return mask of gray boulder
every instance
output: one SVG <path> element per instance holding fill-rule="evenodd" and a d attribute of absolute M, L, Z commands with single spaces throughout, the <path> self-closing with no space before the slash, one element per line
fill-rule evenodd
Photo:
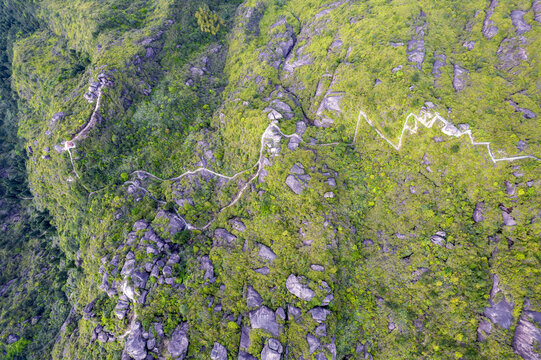
<path fill-rule="evenodd" d="M 252 286 L 248 286 L 247 291 L 247 297 L 246 295 L 247 301 L 247 306 L 250 308 L 255 308 L 260 307 L 263 301 L 259 293 L 255 290 L 254 290 Z"/>
<path fill-rule="evenodd" d="M 539 327 L 541 324 L 541 313 L 532 311 L 524 311 L 524 312 L 519 319 L 512 342 L 512 346 L 516 354 L 520 355 L 524 360 L 541 360 L 541 351 L 539 351 L 539 344 L 541 344 L 541 331 Z M 529 320 L 535 320 L 533 322 Z"/>
<path fill-rule="evenodd" d="M 315 331 L 315 335 L 319 337 L 323 337 L 327 336 L 326 325 L 327 324 L 323 323 L 316 327 Z"/>
<path fill-rule="evenodd" d="M 133 272 L 131 276 L 134 286 L 138 287 L 139 288 L 145 288 L 149 275 L 146 271 L 143 270 L 141 271 L 138 270 Z"/>
<path fill-rule="evenodd" d="M 503 40 L 498 48 L 497 53 L 500 60 L 500 66 L 502 69 L 509 70 L 520 65 L 524 61 L 528 61 L 528 55 L 525 46 L 527 43 L 525 36 L 519 36 L 517 37 L 507 38 Z"/>
<path fill-rule="evenodd" d="M 311 269 L 315 271 L 322 272 L 326 271 L 325 270 L 324 266 L 316 264 L 312 264 L 314 265 L 311 265 Z"/>
<path fill-rule="evenodd" d="M 315 296 L 315 292 L 306 285 L 300 283 L 300 278 L 293 274 L 291 274 L 286 281 L 286 287 L 288 291 L 302 300 L 309 301 Z"/>
<path fill-rule="evenodd" d="M 241 330 L 241 334 L 239 348 L 242 349 L 247 350 L 250 346 L 250 330 L 248 327 L 244 326 L 242 326 Z"/>
<path fill-rule="evenodd" d="M 434 54 L 435 61 L 433 65 L 433 69 L 432 73 L 436 79 L 437 78 L 441 75 L 441 68 L 445 66 L 446 64 L 446 55 L 442 54 L 438 54 Z"/>
<path fill-rule="evenodd" d="M 130 333 L 127 341 L 125 347 L 125 352 L 135 360 L 143 360 L 147 357 L 146 343 L 142 336 L 143 331 L 141 323 L 138 321 L 134 324 L 132 324 Z"/>
<path fill-rule="evenodd" d="M 170 342 L 168 346 L 168 350 L 171 355 L 174 359 L 184 359 L 188 350 L 189 342 L 187 337 L 188 325 L 186 322 L 177 326 L 172 335 Z"/>
<path fill-rule="evenodd" d="M 16 342 L 20 339 L 20 336 L 19 336 L 15 334 L 10 334 L 7 339 L 6 343 L 9 345 L 10 345 Z"/>
<path fill-rule="evenodd" d="M 532 8 L 534 12 L 534 17 L 537 22 L 541 23 L 541 0 L 535 0 L 532 5 Z"/>
<path fill-rule="evenodd" d="M 262 244 L 260 244 L 259 256 L 260 257 L 265 260 L 267 260 L 271 262 L 275 260 L 277 256 L 270 248 Z"/>
<path fill-rule="evenodd" d="M 294 176 L 292 175 L 288 175 L 286 179 L 286 184 L 295 194 L 299 195 L 301 194 L 303 190 L 303 186 L 301 182 Z"/>
<path fill-rule="evenodd" d="M 467 70 L 456 64 L 454 66 L 454 71 L 453 86 L 456 92 L 457 92 L 461 91 L 465 89 L 469 73 Z"/>
<path fill-rule="evenodd" d="M 124 319 L 129 309 L 129 303 L 127 298 L 125 295 L 121 295 L 120 298 L 115 307 L 114 312 L 118 319 L 122 320 L 123 319 Z"/>
<path fill-rule="evenodd" d="M 214 233 L 215 243 L 218 245 L 223 245 L 227 244 L 229 245 L 233 243 L 237 238 L 237 237 L 228 232 L 226 229 L 221 228 L 217 228 Z"/>
<path fill-rule="evenodd" d="M 263 268 L 254 269 L 255 272 L 263 275 L 268 275 L 270 273 L 270 269 L 267 267 L 261 267 Z"/>
<path fill-rule="evenodd" d="M 313 335 L 309 333 L 308 335 L 307 333 L 307 342 L 309 346 L 309 354 L 311 355 L 319 348 L 320 344 L 320 342 L 318 338 Z"/>
<path fill-rule="evenodd" d="M 479 323 L 477 330 L 477 341 L 481 342 L 486 340 L 486 336 L 491 333 L 492 329 L 491 323 L 485 319 L 482 319 Z"/>
<path fill-rule="evenodd" d="M 493 323 L 497 324 L 506 329 L 510 329 L 513 319 L 513 305 L 508 303 L 504 298 L 498 303 L 492 306 L 485 308 L 484 315 L 490 319 Z"/>
<path fill-rule="evenodd" d="M 135 259 L 128 259 L 124 264 L 122 269 L 121 271 L 121 275 L 125 276 L 129 276 L 133 273 L 135 266 Z"/>
<path fill-rule="evenodd" d="M 480 202 L 476 204 L 476 205 L 472 216 L 475 223 L 478 223 L 484 220 L 483 211 L 483 207 L 484 203 L 482 202 Z"/>
<path fill-rule="evenodd" d="M 515 220 L 507 211 L 503 211 L 502 209 L 502 219 L 505 226 L 513 226 L 517 225 L 516 221 Z"/>
<path fill-rule="evenodd" d="M 261 354 L 261 360 L 279 360 L 281 359 L 281 355 L 283 351 L 283 347 L 279 341 L 275 339 L 271 338 L 270 338 L 267 343 L 264 347 Z"/>
<path fill-rule="evenodd" d="M 240 232 L 244 232 L 246 230 L 246 226 L 245 225 L 240 219 L 236 218 L 232 219 L 231 218 L 230 222 L 233 228 L 238 231 Z"/>
<path fill-rule="evenodd" d="M 216 341 L 210 355 L 211 360 L 226 360 L 228 359 L 227 354 L 227 350 L 224 346 L 217 342 Z"/>
<path fill-rule="evenodd" d="M 214 278 L 214 270 L 212 262 L 208 256 L 204 255 L 201 259 L 201 270 L 205 271 L 204 278 L 205 280 L 209 280 L 213 278 Z"/>
<path fill-rule="evenodd" d="M 258 309 L 250 312 L 249 315 L 250 322 L 253 329 L 263 329 L 269 332 L 274 336 L 280 336 L 280 330 L 279 325 L 276 321 L 276 316 L 274 311 L 265 306 L 263 306 Z"/>
<path fill-rule="evenodd" d="M 302 164 L 298 163 L 293 165 L 290 171 L 291 174 L 299 174 L 301 175 L 305 173 L 304 167 Z"/>
<path fill-rule="evenodd" d="M 315 307 L 309 311 L 310 314 L 314 320 L 320 323 L 326 321 L 327 316 L 331 314 L 332 313 L 328 310 L 324 308 L 320 307 Z"/>
<path fill-rule="evenodd" d="M 498 0 L 491 0 L 491 2 L 487 10 L 485 11 L 486 15 L 484 20 L 482 29 L 482 33 L 485 38 L 490 40 L 491 39 L 498 33 L 499 29 L 495 26 L 495 22 L 490 19 L 494 12 L 495 8 L 498 4 Z"/>
<path fill-rule="evenodd" d="M 520 10 L 516 10 L 511 12 L 510 16 L 512 21 L 512 23 L 515 28 L 517 35 L 521 35 L 531 30 L 531 26 L 524 21 L 523 16 L 528 12 Z"/>
<path fill-rule="evenodd" d="M 180 232 L 185 229 L 186 223 L 175 214 L 170 212 L 167 212 L 161 209 L 156 216 L 157 219 L 166 219 L 167 224 L 164 229 L 172 236 Z"/>
<path fill-rule="evenodd" d="M 246 351 L 239 351 L 238 360 L 258 360 L 258 359 L 250 354 L 245 352 Z"/>
<path fill-rule="evenodd" d="M 301 309 L 298 308 L 289 304 L 288 305 L 287 310 L 288 308 L 288 318 L 290 321 L 298 319 L 301 315 Z"/>
<path fill-rule="evenodd" d="M 414 34 L 407 44 L 407 49 L 408 61 L 416 64 L 418 69 L 420 70 L 425 57 L 425 31 L 427 27 L 426 22 L 421 26 L 416 26 Z"/>

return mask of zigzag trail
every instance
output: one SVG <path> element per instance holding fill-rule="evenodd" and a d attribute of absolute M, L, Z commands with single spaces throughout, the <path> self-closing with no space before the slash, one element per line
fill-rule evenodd
<path fill-rule="evenodd" d="M 533 155 L 529 155 L 495 158 L 490 146 L 490 142 L 476 142 L 472 136 L 472 132 L 469 128 L 459 129 L 452 124 L 437 113 L 431 114 L 430 112 L 422 111 L 419 116 L 412 113 L 408 115 L 404 123 L 399 139 L 398 144 L 395 144 L 384 136 L 374 125 L 368 118 L 364 112 L 360 110 L 355 132 L 354 141 L 355 144 L 359 123 L 362 116 L 370 126 L 375 130 L 378 135 L 398 151 L 402 148 L 404 134 L 407 132 L 410 134 L 416 134 L 418 130 L 418 124 L 420 124 L 427 128 L 432 128 L 432 126 L 438 122 L 442 124 L 441 131 L 446 135 L 459 138 L 464 135 L 468 136 L 472 145 L 477 146 L 486 146 L 489 156 L 493 163 L 496 163 L 502 161 L 512 161 L 524 159 L 533 159 L 541 162 L 541 160 Z M 409 125 L 410 121 L 413 117 L 414 122 L 413 127 Z"/>
<path fill-rule="evenodd" d="M 526 155 L 509 157 L 495 158 L 490 147 L 490 142 L 476 142 L 473 137 L 471 130 L 467 129 L 460 130 L 437 113 L 433 114 L 422 110 L 419 116 L 411 113 L 407 116 L 400 135 L 398 144 L 395 144 L 384 136 L 373 124 L 368 118 L 365 113 L 361 110 L 359 114 L 354 133 L 353 141 L 345 146 L 355 146 L 362 118 L 375 130 L 378 135 L 399 152 L 403 144 L 403 139 L 406 132 L 410 134 L 416 134 L 420 124 L 427 128 L 432 128 L 437 122 L 441 123 L 441 130 L 445 135 L 455 137 L 468 136 L 473 146 L 485 146 L 493 163 L 504 161 L 512 161 L 524 159 L 533 159 L 541 162 L 541 159 L 531 155 Z M 187 176 L 199 173 L 207 173 L 224 179 L 228 182 L 256 167 L 257 169 L 256 173 L 244 184 L 235 197 L 229 204 L 221 208 L 207 224 L 200 228 L 194 226 L 188 222 L 181 216 L 177 212 L 177 216 L 186 224 L 187 229 L 192 230 L 206 230 L 214 221 L 217 215 L 238 202 L 244 192 L 250 185 L 261 173 L 264 167 L 263 163 L 265 144 L 266 140 L 270 140 L 276 142 L 276 134 L 286 138 L 298 138 L 301 143 L 307 144 L 298 133 L 294 133 L 289 135 L 282 132 L 276 120 L 270 123 L 261 136 L 259 155 L 258 161 L 251 167 L 245 170 L 236 173 L 231 176 L 224 175 L 203 167 L 191 171 L 187 171 L 179 176 L 168 179 L 162 179 L 148 172 L 141 170 L 134 171 L 131 175 L 142 174 L 159 181 L 177 181 Z M 134 181 L 129 181 L 124 184 L 130 184 L 143 191 L 153 199 L 161 204 L 166 203 L 153 197 L 148 190 L 138 185 Z M 333 146 L 341 144 L 339 143 L 328 143 L 324 144 L 316 144 L 316 146 Z M 409 126 L 412 118 L 414 122 L 413 126 Z"/>

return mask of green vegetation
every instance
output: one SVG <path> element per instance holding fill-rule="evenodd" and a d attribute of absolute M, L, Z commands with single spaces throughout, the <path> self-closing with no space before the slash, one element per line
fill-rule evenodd
<path fill-rule="evenodd" d="M 189 359 L 207 359 L 216 341 L 226 347 L 230 358 L 238 358 L 242 327 L 250 326 L 247 287 L 252 286 L 271 310 L 299 307 L 302 320 L 277 316 L 280 343 L 288 348 L 290 358 L 312 359 L 319 351 L 331 359 L 334 343 L 337 358 L 357 358 L 356 350 L 361 343 L 375 359 L 520 359 L 511 346 L 526 297 L 532 311 L 541 311 L 539 204 L 541 200 L 539 162 L 533 159 L 492 164 L 484 147 L 472 146 L 467 138 L 446 137 L 436 126 L 405 137 L 401 151 L 394 150 L 361 118 L 354 144 L 350 147 L 361 109 L 387 138 L 398 140 L 406 116 L 427 106 L 455 124 L 469 124 L 477 141 L 490 141 L 495 154 L 516 155 L 519 140 L 525 141 L 522 153 L 541 157 L 541 135 L 538 118 L 524 116 L 511 103 L 540 115 L 540 30 L 529 1 L 500 1 L 491 18 L 500 29 L 492 40 L 482 35 L 486 1 L 477 0 L 458 5 L 450 1 L 370 1 L 335 3 L 320 0 L 176 1 L 43 0 L 34 2 L 4 1 L 0 15 L 1 85 L 0 90 L 0 254 L 0 288 L 15 279 L 0 297 L 0 358 L 120 359 L 134 318 L 158 337 L 154 323 L 161 323 L 167 340 L 182 322 L 188 323 Z M 489 301 L 494 275 L 498 275 L 501 292 L 496 296 L 514 303 L 510 329 L 494 324 L 485 342 L 476 340 Z M 520 47 L 529 56 L 511 69 L 502 65 L 501 43 L 517 34 L 509 13 L 518 9 L 528 10 L 523 20 L 530 26 Z M 95 108 L 83 95 L 102 72 L 114 84 L 102 88 L 98 123 L 68 152 L 55 150 L 85 127 Z M 292 151 L 283 135 L 271 153 L 261 138 L 271 119 L 273 105 L 280 114 L 278 124 L 283 134 L 292 134 L 303 120 L 308 127 L 298 148 Z M 312 355 L 306 340 L 319 324 L 308 312 L 329 299 L 325 335 L 317 335 L 322 346 Z M 289 274 L 303 275 L 314 296 L 310 301 L 301 300 L 285 288 Z M 131 254 L 137 270 L 158 271 L 146 281 L 146 300 L 139 302 L 138 275 L 122 269 Z M 423 26 L 423 61 L 417 66 L 408 61 L 408 43 Z M 249 352 L 259 356 L 270 334 L 261 328 L 251 330 Z M 306 173 L 299 196 L 285 184 L 295 164 Z M 463 91 L 454 89 L 454 64 L 469 71 Z M 126 316 L 117 316 L 125 288 L 135 288 Z M 184 220 L 196 229 L 172 230 L 170 216 Z M 504 227 L 501 208 L 508 209 L 517 225 Z M 258 256 L 263 244 L 277 255 L 272 262 Z M 94 331 L 101 326 L 115 340 L 101 341 Z M 226 176 L 219 177 L 203 171 L 177 178 L 181 174 L 203 167 Z M 438 77 L 433 71 L 440 54 L 447 57 Z M 484 220 L 475 222 L 471 214 L 482 203 Z M 154 355 L 170 356 L 163 339 Z M 138 220 L 144 220 L 153 228 L 133 228 Z M 217 235 L 223 230 L 237 239 L 227 240 Z M 6 344 L 10 334 L 21 336 L 17 342 Z M 443 244 L 431 238 L 440 231 Z M 212 274 L 201 264 L 212 262 Z M 232 225 L 240 220 L 247 229 Z M 474 41 L 471 51 L 463 44 Z"/>

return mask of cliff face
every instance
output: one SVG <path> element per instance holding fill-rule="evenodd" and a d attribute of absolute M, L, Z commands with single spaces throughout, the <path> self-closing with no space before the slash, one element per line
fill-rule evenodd
<path fill-rule="evenodd" d="M 23 246 L 20 251 L 30 275 L 19 265 L 0 281 L 0 296 L 23 309 L 31 306 L 21 294 L 45 309 L 27 319 L 8 314 L 11 305 L 1 305 L 3 356 L 33 358 L 49 352 L 55 358 L 333 359 L 512 358 L 539 359 L 541 292 L 539 273 L 541 131 L 537 125 L 540 113 L 539 72 L 541 29 L 538 1 L 513 3 L 472 1 L 458 7 L 451 1 L 362 2 L 298 1 L 76 1 L 71 3 L 49 0 L 28 8 L 37 24 L 19 35 L 9 62 L 13 88 L 18 97 L 18 130 L 27 152 L 26 169 L 35 211 L 16 204 L 19 219 L 32 219 L 50 212 L 55 229 L 23 238 L 20 232 L 7 232 Z M 14 258 L 13 242 L 2 242 L 2 267 Z M 20 288 L 28 276 L 43 287 Z M 47 321 L 48 339 L 41 334 Z"/>

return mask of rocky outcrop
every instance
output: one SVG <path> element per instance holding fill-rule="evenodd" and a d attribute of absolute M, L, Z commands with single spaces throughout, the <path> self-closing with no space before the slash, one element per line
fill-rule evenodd
<path fill-rule="evenodd" d="M 260 249 L 258 254 L 261 259 L 266 260 L 270 262 L 272 262 L 276 259 L 277 255 L 268 247 L 262 244 L 259 245 Z"/>
<path fill-rule="evenodd" d="M 524 310 L 522 315 L 520 317 L 513 337 L 512 346 L 516 354 L 520 355 L 525 360 L 541 360 L 541 351 L 539 347 L 541 343 L 541 312 L 537 312 L 528 310 Z"/>
<path fill-rule="evenodd" d="M 262 329 L 267 331 L 274 336 L 280 336 L 280 329 L 279 325 L 276 320 L 276 313 L 264 305 L 258 309 L 250 312 L 249 316 L 251 327 L 254 329 Z"/>
<path fill-rule="evenodd" d="M 211 360 L 227 360 L 228 358 L 227 354 L 227 350 L 224 346 L 217 342 L 216 341 L 210 355 Z"/>
<path fill-rule="evenodd" d="M 214 233 L 214 246 L 220 246 L 229 245 L 233 244 L 237 237 L 230 233 L 225 229 L 221 228 L 217 228 Z"/>
<path fill-rule="evenodd" d="M 16 342 L 20 339 L 20 336 L 19 336 L 15 334 L 10 334 L 7 338 L 6 342 L 8 346 Z"/>
<path fill-rule="evenodd" d="M 170 234 L 170 236 L 173 236 L 186 228 L 186 222 L 177 215 L 173 213 L 164 211 L 165 210 L 160 209 L 156 215 L 157 220 L 163 219 L 166 224 L 164 230 Z"/>
<path fill-rule="evenodd" d="M 443 54 L 438 54 L 434 53 L 434 55 L 435 61 L 434 61 L 432 73 L 435 78 L 439 78 L 441 74 L 441 68 L 445 66 L 447 57 Z"/>
<path fill-rule="evenodd" d="M 267 342 L 262 351 L 261 356 L 261 360 L 280 360 L 283 351 L 283 347 L 279 341 L 275 339 L 271 338 L 267 341 Z"/>
<path fill-rule="evenodd" d="M 420 70 L 424 61 L 425 55 L 425 33 L 427 30 L 427 24 L 425 20 L 426 16 L 421 9 L 421 13 L 419 19 L 423 21 L 423 24 L 415 27 L 414 32 L 411 39 L 407 42 L 407 49 L 408 61 L 415 64 L 418 70 Z"/>
<path fill-rule="evenodd" d="M 492 323 L 497 324 L 506 329 L 510 329 L 513 319 L 513 305 L 509 303 L 504 299 L 499 302 L 489 307 L 485 308 L 484 313 L 485 316 L 490 319 Z"/>
<path fill-rule="evenodd" d="M 177 326 L 173 332 L 171 339 L 167 348 L 169 353 L 173 359 L 177 359 L 182 360 L 186 355 L 188 349 L 189 343 L 188 336 L 187 338 L 188 324 L 184 323 Z"/>
<path fill-rule="evenodd" d="M 485 38 L 490 40 L 491 39 L 498 33 L 499 29 L 495 25 L 494 21 L 491 20 L 491 16 L 493 15 L 495 9 L 498 4 L 498 0 L 491 0 L 490 4 L 486 11 L 485 12 L 485 18 L 483 22 L 482 33 Z"/>
<path fill-rule="evenodd" d="M 306 338 L 309 348 L 309 354 L 312 355 L 320 346 L 320 340 L 316 337 L 313 335 L 309 333 Z"/>
<path fill-rule="evenodd" d="M 458 92 L 464 90 L 466 86 L 467 81 L 469 77 L 469 73 L 467 70 L 456 64 L 455 63 L 454 68 L 453 86 L 456 92 Z"/>
<path fill-rule="evenodd" d="M 478 202 L 475 207 L 472 217 L 475 223 L 478 223 L 484 220 L 483 211 L 484 202 Z"/>
<path fill-rule="evenodd" d="M 503 224 L 506 226 L 516 226 L 517 224 L 513 216 L 511 216 L 511 212 L 513 211 L 513 208 L 509 208 L 504 206 L 505 205 L 500 205 L 500 208 L 502 212 L 502 216 Z"/>
<path fill-rule="evenodd" d="M 520 10 L 519 10 L 515 10 L 511 12 L 510 16 L 517 35 L 521 35 L 531 30 L 531 26 L 525 22 L 523 17 L 528 12 Z"/>
<path fill-rule="evenodd" d="M 306 174 L 303 165 L 299 163 L 292 166 L 290 171 L 290 175 L 287 176 L 285 183 L 295 194 L 300 195 L 307 186 L 308 182 L 310 179 L 310 175 Z"/>
<path fill-rule="evenodd" d="M 146 359 L 147 354 L 146 343 L 143 338 L 143 329 L 141 323 L 139 321 L 132 323 L 129 336 L 124 349 L 127 354 L 136 360 L 142 360 Z"/>
<path fill-rule="evenodd" d="M 207 280 L 212 280 L 214 277 L 214 268 L 212 262 L 209 257 L 206 255 L 201 258 L 201 268 L 204 272 L 204 279 Z"/>
<path fill-rule="evenodd" d="M 522 113 L 523 117 L 526 119 L 533 119 L 537 117 L 537 114 L 533 112 L 533 111 L 526 108 L 520 107 L 518 104 L 511 100 L 509 100 L 508 103 L 514 108 L 516 112 L 518 112 Z"/>
<path fill-rule="evenodd" d="M 290 275 L 286 281 L 286 287 L 288 291 L 297 297 L 305 301 L 309 301 L 315 296 L 315 292 L 306 285 L 300 282 L 305 279 L 302 277 L 298 277 L 294 274 L 290 274 Z"/>
<path fill-rule="evenodd" d="M 257 308 L 261 305 L 263 301 L 260 295 L 252 286 L 248 286 L 247 291 L 246 297 L 247 305 L 250 308 Z"/>
<path fill-rule="evenodd" d="M 537 22 L 541 23 L 541 0 L 534 0 L 532 7 L 534 14 L 534 18 Z"/>
<path fill-rule="evenodd" d="M 296 36 L 292 26 L 287 23 L 286 19 L 282 17 L 270 27 L 270 34 L 271 39 L 264 50 L 260 51 L 259 55 L 259 59 L 268 63 L 272 67 L 278 70 L 296 43 Z"/>
<path fill-rule="evenodd" d="M 331 314 L 332 313 L 328 310 L 322 307 L 315 307 L 309 311 L 310 314 L 314 320 L 320 323 L 325 322 L 327 318 L 327 316 Z"/>

